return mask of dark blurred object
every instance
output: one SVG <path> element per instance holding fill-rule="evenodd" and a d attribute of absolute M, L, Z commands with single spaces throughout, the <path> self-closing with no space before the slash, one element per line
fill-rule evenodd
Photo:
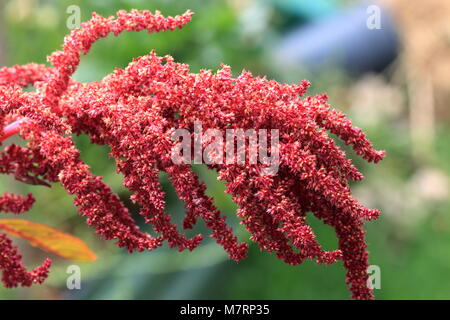
<path fill-rule="evenodd" d="M 366 3 L 355 7 L 349 8 L 327 17 L 315 20 L 292 31 L 283 38 L 277 47 L 275 54 L 276 59 L 282 64 L 288 67 L 299 66 L 312 72 L 317 72 L 324 68 L 335 67 L 342 68 L 352 74 L 360 74 L 371 71 L 380 71 L 387 67 L 396 57 L 399 49 L 399 40 L 394 25 L 388 12 L 379 5 L 380 23 L 381 29 L 370 29 L 367 25 L 371 15 L 368 11 L 371 3 Z"/>

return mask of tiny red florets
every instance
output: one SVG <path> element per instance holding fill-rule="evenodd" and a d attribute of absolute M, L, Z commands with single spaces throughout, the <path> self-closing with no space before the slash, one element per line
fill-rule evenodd
<path fill-rule="evenodd" d="M 240 243 L 211 199 L 206 194 L 206 187 L 188 164 L 175 164 L 170 158 L 175 142 L 171 137 L 175 129 L 193 130 L 195 121 L 200 121 L 205 129 L 214 128 L 224 132 L 228 129 L 275 129 L 280 131 L 280 166 L 277 174 L 262 175 L 263 164 L 209 164 L 209 168 L 216 171 L 239 208 L 237 214 L 255 242 L 289 264 L 296 265 L 307 259 L 315 259 L 317 263 L 330 264 L 342 258 L 347 271 L 347 281 L 355 299 L 372 299 L 373 295 L 367 284 L 368 258 L 364 238 L 363 221 L 378 218 L 378 210 L 364 208 L 351 194 L 347 179 L 358 181 L 364 178 L 326 132 L 334 133 L 367 161 L 377 162 L 383 158 L 384 152 L 374 150 L 362 131 L 356 127 L 340 112 L 330 108 L 325 95 L 301 98 L 310 84 L 306 80 L 297 85 L 281 84 L 243 72 L 238 78 L 232 77 L 230 67 L 224 66 L 215 74 L 204 69 L 198 74 L 190 73 L 187 65 L 174 62 L 170 56 L 159 57 L 153 52 L 130 63 L 126 69 L 118 69 L 99 82 L 79 83 L 71 78 L 79 62 L 81 54 L 86 54 L 94 42 L 110 33 L 117 35 L 123 31 L 142 31 L 155 32 L 180 28 L 191 19 L 191 13 L 166 18 L 158 13 L 134 10 L 130 12 L 118 11 L 116 20 L 94 14 L 91 20 L 65 38 L 63 49 L 48 57 L 54 68 L 33 64 L 0 69 L 0 129 L 0 142 L 16 132 L 29 142 L 27 147 L 7 146 L 0 154 L 0 173 L 13 175 L 25 183 L 46 185 L 50 182 L 60 182 L 69 194 L 75 195 L 74 203 L 90 225 L 105 239 L 116 239 L 118 245 L 132 251 L 153 250 L 166 242 L 173 248 L 193 250 L 203 241 L 201 235 L 188 238 L 180 232 L 165 210 L 164 194 L 159 183 L 158 172 L 166 172 L 180 199 L 185 202 L 186 212 L 183 229 L 191 229 L 199 218 L 213 231 L 211 235 L 236 262 L 245 257 L 248 245 Z M 139 231 L 128 210 L 111 189 L 89 171 L 89 167 L 82 162 L 70 136 L 63 135 L 70 133 L 90 135 L 92 143 L 108 145 L 126 186 L 133 194 L 130 199 L 141 206 L 141 214 L 159 236 L 155 237 Z M 42 281 L 48 270 L 48 263 L 30 274 L 25 272 L 9 240 L 0 234 L 0 266 L 6 286 Z M 339 250 L 325 251 L 317 241 L 313 231 L 306 221 L 308 211 L 335 229 L 339 240 Z M 30 208 L 34 200 L 29 196 L 23 197 L 6 194 L 0 200 L 0 211 L 23 212 Z M 21 87 L 35 85 L 37 92 L 24 92 Z"/>
<path fill-rule="evenodd" d="M 17 252 L 17 248 L 12 243 L 10 239 L 4 234 L 0 233 L 0 270 L 2 270 L 2 281 L 6 287 L 16 287 L 19 285 L 26 286 L 30 286 L 34 283 L 42 283 L 47 277 L 51 263 L 50 259 L 46 259 L 42 265 L 29 272 L 24 267 L 21 262 L 21 255 Z"/>
<path fill-rule="evenodd" d="M 4 193 L 0 198 L 0 211 L 5 212 L 9 212 L 19 214 L 30 210 L 35 201 L 32 194 L 28 194 L 24 197 L 20 195 L 17 195 L 9 193 Z"/>

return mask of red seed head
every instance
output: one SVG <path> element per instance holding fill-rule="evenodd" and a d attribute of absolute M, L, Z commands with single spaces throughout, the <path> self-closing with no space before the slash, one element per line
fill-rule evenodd
<path fill-rule="evenodd" d="M 204 220 L 213 237 L 236 262 L 245 257 L 248 244 L 239 242 L 210 197 L 206 195 L 206 188 L 188 164 L 176 164 L 171 161 L 171 152 L 176 142 L 171 137 L 175 129 L 185 129 L 192 133 L 197 121 L 201 121 L 203 130 L 216 129 L 223 133 L 228 129 L 252 129 L 279 130 L 279 171 L 270 175 L 261 174 L 266 165 L 262 163 L 216 163 L 207 165 L 226 183 L 226 191 L 239 206 L 237 214 L 249 232 L 252 240 L 290 265 L 296 265 L 307 259 L 315 259 L 317 263 L 330 264 L 341 258 L 347 270 L 347 280 L 355 299 L 373 299 L 372 290 L 366 287 L 368 262 L 362 221 L 378 217 L 378 210 L 364 208 L 352 195 L 347 180 L 360 180 L 364 178 L 329 135 L 335 134 L 365 160 L 377 162 L 384 156 L 383 152 L 375 150 L 360 129 L 356 127 L 341 113 L 328 105 L 326 96 L 303 97 L 310 83 L 305 80 L 298 85 L 284 84 L 253 76 L 247 71 L 233 78 L 230 67 L 224 65 L 217 73 L 204 70 L 198 74 L 190 73 L 188 65 L 176 63 L 170 56 L 160 57 L 153 52 L 130 63 L 126 69 L 118 69 L 98 82 L 81 84 L 70 78 L 79 62 L 82 53 L 86 54 L 94 42 L 110 33 L 146 30 L 153 32 L 169 30 L 181 27 L 191 19 L 191 12 L 171 18 L 145 11 L 132 10 L 131 12 L 119 11 L 116 19 L 93 15 L 92 19 L 66 37 L 62 51 L 55 52 L 49 58 L 52 68 L 32 64 L 0 69 L 0 108 L 3 122 L 24 119 L 6 127 L 2 134 L 3 139 L 14 131 L 30 142 L 27 148 L 11 147 L 3 152 L 0 159 L 0 173 L 14 174 L 17 178 L 32 177 L 51 182 L 59 181 L 69 194 L 75 195 L 74 203 L 90 225 L 105 239 L 115 239 L 118 245 L 130 251 L 152 250 L 167 242 L 172 248 L 194 250 L 203 238 L 199 235 L 189 238 L 180 232 L 165 209 L 164 194 L 159 183 L 158 172 L 166 172 L 180 199 L 184 201 L 186 209 L 184 228 L 192 228 L 198 219 Z M 123 203 L 102 180 L 91 173 L 88 166 L 82 162 L 68 132 L 89 135 L 93 143 L 109 145 L 112 157 L 116 159 L 118 170 L 124 177 L 124 185 L 133 192 L 132 200 L 141 206 L 141 214 L 159 236 L 153 237 L 139 230 Z M 324 251 L 306 220 L 309 211 L 335 229 L 339 240 L 339 249 L 332 251 Z M 19 211 L 27 210 L 29 202 L 10 196 L 3 201 L 3 207 Z M 41 89 L 36 93 L 25 93 L 18 87 L 37 83 Z M 17 260 L 12 253 L 3 259 Z M 4 281 L 7 285 L 25 281 Z M 4 236 L 4 246 L 11 246 Z M 4 275 L 9 269 L 3 266 Z"/>

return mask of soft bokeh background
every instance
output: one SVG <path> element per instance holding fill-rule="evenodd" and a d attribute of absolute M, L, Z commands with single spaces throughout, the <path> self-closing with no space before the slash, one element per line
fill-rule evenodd
<path fill-rule="evenodd" d="M 450 299 L 450 210 L 449 193 L 450 159 L 449 92 L 450 78 L 450 5 L 440 0 L 418 2 L 385 0 L 375 4 L 381 9 L 381 29 L 369 30 L 365 23 L 372 11 L 366 11 L 372 3 L 332 0 L 317 1 L 276 0 L 116 0 L 79 1 L 53 0 L 7 0 L 0 3 L 0 65 L 11 65 L 31 62 L 46 63 L 46 55 L 59 48 L 66 33 L 67 6 L 75 4 L 81 8 L 81 21 L 88 20 L 92 11 L 108 16 L 120 9 L 156 9 L 167 15 L 175 15 L 191 8 L 196 14 L 185 29 L 160 34 L 132 33 L 100 40 L 83 60 L 74 77 L 81 82 L 99 80 L 117 67 L 125 67 L 133 57 L 144 55 L 154 48 L 159 55 L 171 54 L 177 61 L 189 63 L 193 72 L 203 68 L 217 69 L 222 62 L 232 66 L 237 75 L 243 68 L 282 82 L 298 82 L 307 77 L 313 84 L 310 93 L 327 92 L 332 105 L 345 111 L 354 122 L 364 130 L 377 147 L 387 150 L 387 159 L 376 165 L 355 161 L 367 179 L 352 186 L 356 196 L 369 206 L 381 208 L 383 216 L 377 221 L 367 223 L 370 262 L 381 269 L 381 289 L 375 291 L 377 299 Z M 66 289 L 67 267 L 75 263 L 54 257 L 54 266 L 47 283 L 32 288 L 6 289 L 0 287 L 0 299 L 287 299 L 346 299 L 350 296 L 344 281 L 344 269 L 340 263 L 330 266 L 318 266 L 312 261 L 296 267 L 286 266 L 272 255 L 262 252 L 253 244 L 248 258 L 238 264 L 228 260 L 222 249 L 211 240 L 191 253 L 181 253 L 163 248 L 153 252 L 130 254 L 99 238 L 88 228 L 63 189 L 56 185 L 50 188 L 24 186 L 7 177 L 1 177 L 0 192 L 34 192 L 38 202 L 23 218 L 44 223 L 86 240 L 98 255 L 97 262 L 79 263 L 82 273 L 82 290 Z M 76 137 L 76 143 L 94 173 L 102 176 L 125 201 L 129 196 L 107 155 L 108 148 L 89 145 L 87 137 Z M 233 217 L 236 207 L 214 174 L 199 165 L 197 169 L 220 209 L 229 216 Z M 182 217 L 183 207 L 165 177 L 160 176 L 167 194 L 168 211 Z M 310 220 L 320 239 L 329 250 L 337 245 L 333 231 L 317 221 Z M 47 254 L 17 239 L 29 267 L 37 265 Z M 242 240 L 249 236 L 235 218 L 230 219 Z"/>

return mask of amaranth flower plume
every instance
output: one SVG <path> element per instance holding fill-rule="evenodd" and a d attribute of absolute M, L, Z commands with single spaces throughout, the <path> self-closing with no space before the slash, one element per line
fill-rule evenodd
<path fill-rule="evenodd" d="M 239 206 L 237 214 L 255 242 L 290 265 L 298 265 L 306 259 L 313 259 L 322 264 L 330 264 L 342 259 L 347 272 L 347 280 L 354 299 L 373 299 L 373 292 L 367 285 L 368 256 L 364 236 L 363 221 L 377 218 L 380 212 L 365 207 L 352 197 L 347 180 L 362 181 L 363 177 L 329 135 L 333 134 L 352 147 L 358 155 L 369 162 L 377 162 L 383 158 L 384 152 L 375 150 L 362 131 L 353 125 L 341 112 L 330 107 L 325 96 L 303 97 L 310 83 L 304 80 L 299 84 L 284 84 L 253 76 L 247 70 L 234 79 L 230 67 L 224 65 L 216 74 L 204 69 L 199 74 L 189 73 L 189 65 L 176 63 L 171 56 L 159 57 L 154 52 L 134 60 L 124 69 L 118 69 L 98 82 L 80 83 L 71 78 L 83 54 L 87 54 L 92 44 L 100 38 L 125 31 L 142 31 L 155 32 L 182 28 L 191 18 L 191 12 L 173 17 L 164 17 L 158 12 L 121 10 L 115 17 L 105 18 L 94 13 L 91 20 L 65 38 L 63 49 L 50 55 L 48 59 L 53 67 L 31 64 L 0 69 L 0 113 L 1 141 L 16 133 L 28 142 L 26 147 L 8 145 L 0 154 L 0 173 L 14 175 L 18 181 L 38 185 L 60 182 L 70 195 L 75 195 L 74 204 L 98 234 L 131 252 L 157 249 L 166 241 L 172 248 L 193 250 L 202 242 L 201 234 L 190 238 L 180 232 L 165 209 L 164 194 L 159 183 L 158 172 L 166 172 L 179 197 L 185 203 L 186 213 L 183 229 L 191 229 L 199 218 L 212 230 L 211 235 L 235 261 L 246 257 L 248 243 L 240 243 L 211 199 L 206 194 L 206 187 L 188 164 L 174 164 L 170 155 L 175 143 L 171 137 L 176 128 L 192 130 L 196 121 L 200 121 L 205 129 L 279 129 L 280 166 L 277 174 L 261 175 L 264 164 L 210 164 L 209 168 L 218 172 L 220 179 L 226 182 L 226 191 Z M 139 230 L 126 207 L 101 178 L 92 174 L 74 145 L 70 133 L 88 135 L 94 144 L 109 145 L 119 171 L 124 177 L 124 185 L 134 193 L 130 199 L 141 206 L 141 214 L 157 234 L 156 238 Z M 0 237 L 0 266 L 6 286 L 26 285 L 43 280 L 47 276 L 49 261 L 30 273 L 26 271 L 9 239 L 3 233 Z M 335 229 L 340 247 L 333 251 L 324 251 L 305 218 L 309 212 Z M 0 210 L 20 213 L 29 209 L 34 201 L 32 197 L 6 194 L 0 198 Z M 36 92 L 24 92 L 23 88 L 30 85 L 36 86 Z"/>

